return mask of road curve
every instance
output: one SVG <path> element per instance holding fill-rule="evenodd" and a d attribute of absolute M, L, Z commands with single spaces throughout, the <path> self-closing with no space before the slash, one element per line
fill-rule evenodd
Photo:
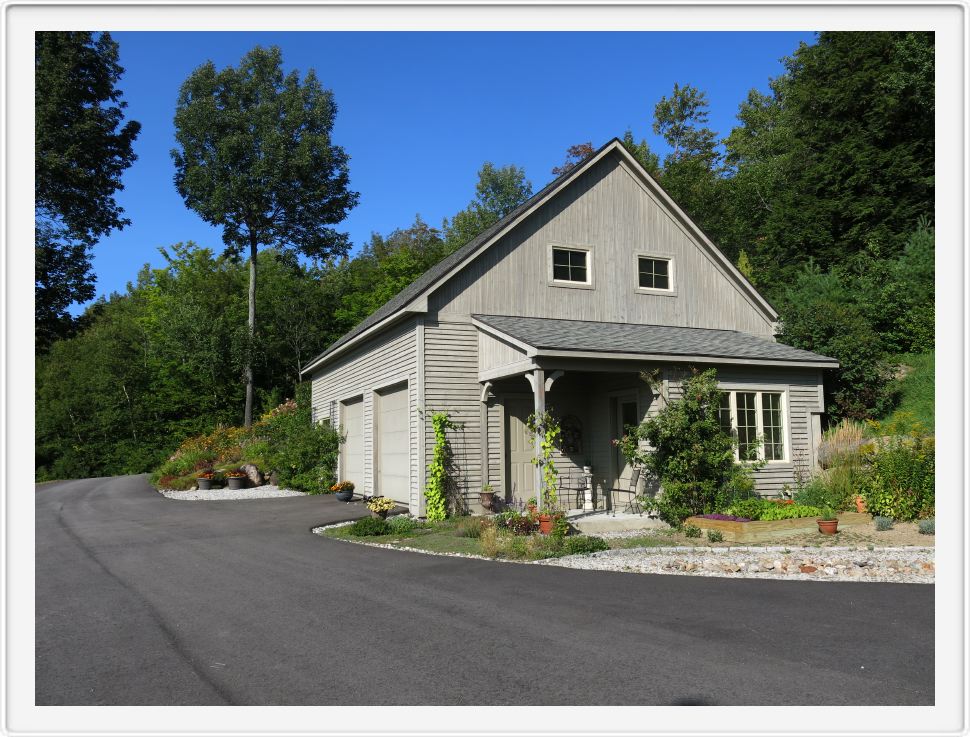
<path fill-rule="evenodd" d="M 402 552 L 343 543 L 310 534 L 312 526 L 360 516 L 366 510 L 326 496 L 237 501 L 173 501 L 159 496 L 141 475 L 44 484 L 36 489 L 36 704 L 479 705 L 659 705 L 682 704 L 745 705 L 930 705 L 934 703 L 934 586 L 913 584 L 829 583 L 640 575 L 509 564 Z"/>

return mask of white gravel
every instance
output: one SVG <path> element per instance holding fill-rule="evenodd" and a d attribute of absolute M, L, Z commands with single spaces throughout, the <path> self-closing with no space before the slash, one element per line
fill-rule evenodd
<path fill-rule="evenodd" d="M 934 549 L 913 547 L 864 549 L 852 548 L 727 548 L 687 549 L 681 548 L 630 548 L 545 560 L 541 564 L 582 569 L 640 573 L 794 580 L 917 583 L 935 583 Z"/>
<path fill-rule="evenodd" d="M 266 484 L 258 487 L 231 490 L 227 488 L 215 489 L 204 491 L 196 489 L 187 491 L 179 491 L 163 489 L 159 489 L 159 493 L 170 499 L 194 501 L 195 500 L 237 500 L 305 496 L 306 493 L 289 489 L 283 489 L 278 486 Z"/>

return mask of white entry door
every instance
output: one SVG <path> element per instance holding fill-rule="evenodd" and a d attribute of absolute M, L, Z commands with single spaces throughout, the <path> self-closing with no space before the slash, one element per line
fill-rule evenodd
<path fill-rule="evenodd" d="M 358 493 L 364 493 L 364 439 L 363 416 L 363 397 L 358 397 L 341 403 L 341 412 L 340 423 L 346 438 L 340 449 L 340 481 L 350 481 L 354 483 Z"/>
<path fill-rule="evenodd" d="M 378 460 L 377 479 L 377 493 L 406 505 L 410 504 L 410 474 L 409 415 L 408 388 L 406 384 L 378 394 L 376 398 L 375 415 L 377 422 L 377 456 Z"/>
<path fill-rule="evenodd" d="M 531 440 L 531 434 L 527 426 L 527 421 L 534 408 L 534 402 L 530 399 L 509 399 L 505 401 L 506 419 L 506 457 L 509 489 L 505 490 L 509 498 L 516 498 L 524 502 L 535 495 L 535 467 L 532 461 L 535 453 Z"/>

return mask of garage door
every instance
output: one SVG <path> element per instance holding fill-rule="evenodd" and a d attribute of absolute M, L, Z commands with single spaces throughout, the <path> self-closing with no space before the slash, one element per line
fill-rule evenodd
<path fill-rule="evenodd" d="M 364 493 L 364 440 L 363 417 L 363 403 L 362 396 L 354 399 L 343 402 L 341 406 L 341 422 L 342 428 L 346 435 L 346 440 L 341 446 L 341 480 L 348 480 L 354 483 L 358 493 Z"/>
<path fill-rule="evenodd" d="M 409 410 L 407 385 L 405 384 L 377 395 L 376 406 L 378 457 L 378 493 L 405 504 L 410 502 Z"/>

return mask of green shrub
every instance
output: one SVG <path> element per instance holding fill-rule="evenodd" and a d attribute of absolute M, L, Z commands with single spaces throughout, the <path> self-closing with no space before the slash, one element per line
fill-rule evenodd
<path fill-rule="evenodd" d="M 588 554 L 608 550 L 609 546 L 605 540 L 599 537 L 579 535 L 577 536 L 568 536 L 563 539 L 562 548 L 563 555 Z"/>
<path fill-rule="evenodd" d="M 476 539 L 480 537 L 483 527 L 487 520 L 482 517 L 470 517 L 458 517 L 454 526 L 454 533 L 456 537 L 474 538 Z"/>
<path fill-rule="evenodd" d="M 795 491 L 792 498 L 795 503 L 801 505 L 817 507 L 832 506 L 840 506 L 833 502 L 833 496 L 830 492 L 829 488 L 824 479 L 820 476 L 816 476 L 801 488 Z"/>
<path fill-rule="evenodd" d="M 901 521 L 929 518 L 935 516 L 935 446 L 934 439 L 917 433 L 894 437 L 886 443 L 877 445 L 865 456 L 868 467 L 863 479 L 863 494 L 869 512 L 875 515 L 889 517 Z"/>
<path fill-rule="evenodd" d="M 935 521 L 934 517 L 929 519 L 924 519 L 919 521 L 918 526 L 918 530 L 919 534 L 930 535 L 935 535 Z"/>
<path fill-rule="evenodd" d="M 873 519 L 877 531 L 887 531 L 892 529 L 894 525 L 894 520 L 888 517 L 880 516 L 875 516 Z"/>
<path fill-rule="evenodd" d="M 710 542 L 723 542 L 723 535 L 721 531 L 717 530 L 707 530 L 707 537 Z"/>
<path fill-rule="evenodd" d="M 682 530 L 684 535 L 689 538 L 700 538 L 702 533 L 700 528 L 692 524 L 684 525 Z"/>
<path fill-rule="evenodd" d="M 400 534 L 410 532 L 416 529 L 421 529 L 427 527 L 427 525 L 414 518 L 407 515 L 397 515 L 386 520 L 391 532 L 395 534 Z"/>
<path fill-rule="evenodd" d="M 660 481 L 664 493 L 658 497 L 648 500 L 648 504 L 665 521 L 675 526 L 691 515 L 720 512 L 734 499 L 751 493 L 753 486 L 751 475 L 752 465 L 736 463 L 734 456 L 734 440 L 721 427 L 718 410 L 722 396 L 713 368 L 686 378 L 682 385 L 682 398 L 669 403 L 657 414 L 636 428 L 627 428 L 627 433 L 616 443 L 630 464 L 646 466 Z M 640 449 L 640 441 L 646 441 L 653 450 L 647 454 Z"/>
<path fill-rule="evenodd" d="M 314 424 L 311 419 L 310 386 L 307 381 L 298 388 L 296 401 L 285 403 L 265 416 L 261 421 L 261 434 L 267 444 L 263 452 L 267 465 L 278 473 L 280 485 L 313 494 L 328 493 L 335 482 L 335 471 L 341 438 L 338 432 L 327 423 Z"/>
<path fill-rule="evenodd" d="M 362 537 L 369 536 L 377 536 L 391 534 L 394 530 L 387 521 L 379 518 L 371 517 L 366 517 L 357 520 L 349 526 L 349 533 L 354 536 Z"/>

